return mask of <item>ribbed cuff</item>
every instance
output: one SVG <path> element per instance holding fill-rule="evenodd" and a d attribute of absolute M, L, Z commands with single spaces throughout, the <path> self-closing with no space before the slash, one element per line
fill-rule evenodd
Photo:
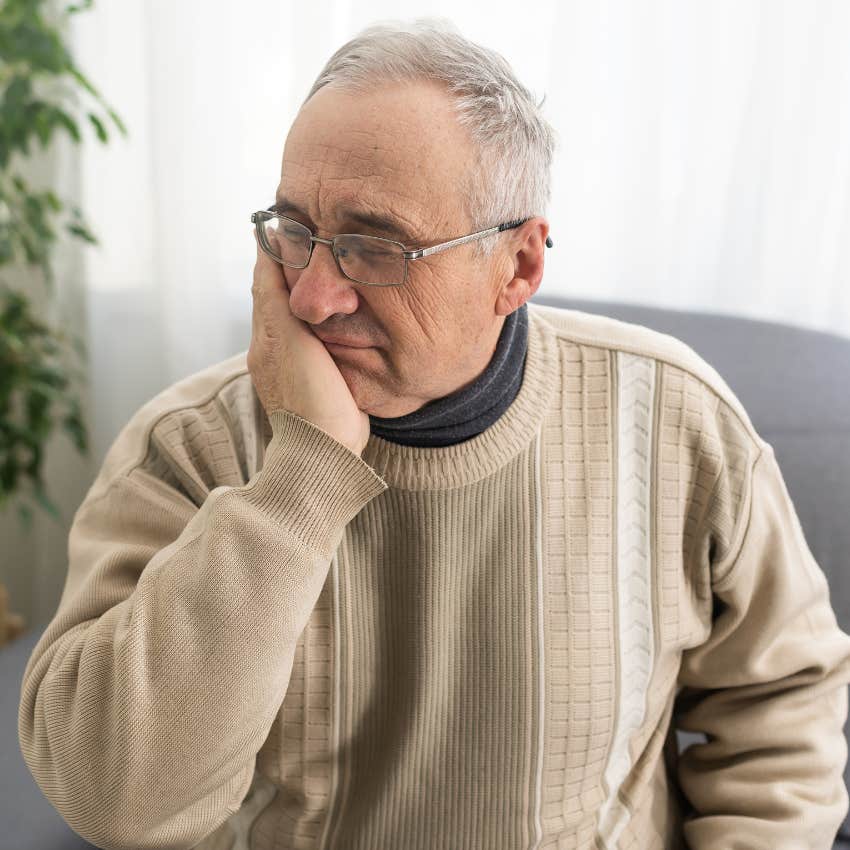
<path fill-rule="evenodd" d="M 387 482 L 359 456 L 313 423 L 288 410 L 277 410 L 268 416 L 274 434 L 267 447 L 263 467 L 245 487 L 235 488 L 250 503 L 283 525 L 307 545 L 330 556 L 342 530 L 370 500 L 388 488 Z"/>

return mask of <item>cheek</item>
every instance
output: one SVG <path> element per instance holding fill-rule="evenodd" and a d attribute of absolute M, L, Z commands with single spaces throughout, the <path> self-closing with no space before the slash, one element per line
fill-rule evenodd
<path fill-rule="evenodd" d="M 455 276 L 437 268 L 428 268 L 423 270 L 407 294 L 408 309 L 420 325 L 428 328 L 428 336 L 434 336 L 438 328 L 444 328 L 448 322 L 456 321 L 457 312 L 463 305 L 462 281 Z"/>

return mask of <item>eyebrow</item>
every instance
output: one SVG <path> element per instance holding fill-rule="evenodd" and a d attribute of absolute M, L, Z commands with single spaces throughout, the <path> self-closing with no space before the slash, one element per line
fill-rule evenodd
<path fill-rule="evenodd" d="M 404 228 L 397 222 L 371 210 L 354 207 L 344 206 L 337 208 L 337 212 L 343 222 L 353 222 L 388 234 L 406 245 L 418 244 L 419 240 L 417 236 Z M 309 214 L 292 201 L 282 196 L 278 196 L 273 206 L 274 210 L 283 215 L 294 212 L 309 220 Z"/>

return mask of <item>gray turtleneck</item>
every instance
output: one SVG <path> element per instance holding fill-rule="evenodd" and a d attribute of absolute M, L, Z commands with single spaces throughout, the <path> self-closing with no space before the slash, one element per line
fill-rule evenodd
<path fill-rule="evenodd" d="M 416 447 L 441 447 L 466 441 L 482 432 L 501 417 L 518 393 L 523 379 L 527 347 L 528 327 L 527 304 L 525 304 L 506 317 L 492 358 L 483 373 L 470 385 L 454 393 L 429 402 L 414 412 L 395 418 L 370 417 L 371 433 L 391 442 Z"/>

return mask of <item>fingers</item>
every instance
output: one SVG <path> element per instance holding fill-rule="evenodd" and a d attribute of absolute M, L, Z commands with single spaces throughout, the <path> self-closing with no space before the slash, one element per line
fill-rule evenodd
<path fill-rule="evenodd" d="M 275 281 L 274 273 L 274 266 L 278 265 L 263 251 L 256 233 L 256 231 L 253 232 L 257 252 L 253 276 L 252 294 L 256 297 L 270 289 Z"/>
<path fill-rule="evenodd" d="M 289 315 L 288 297 L 289 292 L 284 275 L 282 265 L 267 254 L 262 247 L 255 228 L 253 234 L 257 249 L 257 253 L 251 290 L 253 298 L 253 314 L 252 321 L 255 326 L 267 326 L 269 322 L 281 322 L 282 315 Z"/>
<path fill-rule="evenodd" d="M 261 317 L 264 288 L 264 275 L 262 263 L 262 252 L 255 228 L 252 228 L 252 234 L 254 238 L 257 250 L 257 254 L 253 274 L 253 280 L 251 288 L 251 292 L 253 300 L 252 317 L 252 341 L 257 341 L 259 332 L 262 326 L 262 317 Z"/>

